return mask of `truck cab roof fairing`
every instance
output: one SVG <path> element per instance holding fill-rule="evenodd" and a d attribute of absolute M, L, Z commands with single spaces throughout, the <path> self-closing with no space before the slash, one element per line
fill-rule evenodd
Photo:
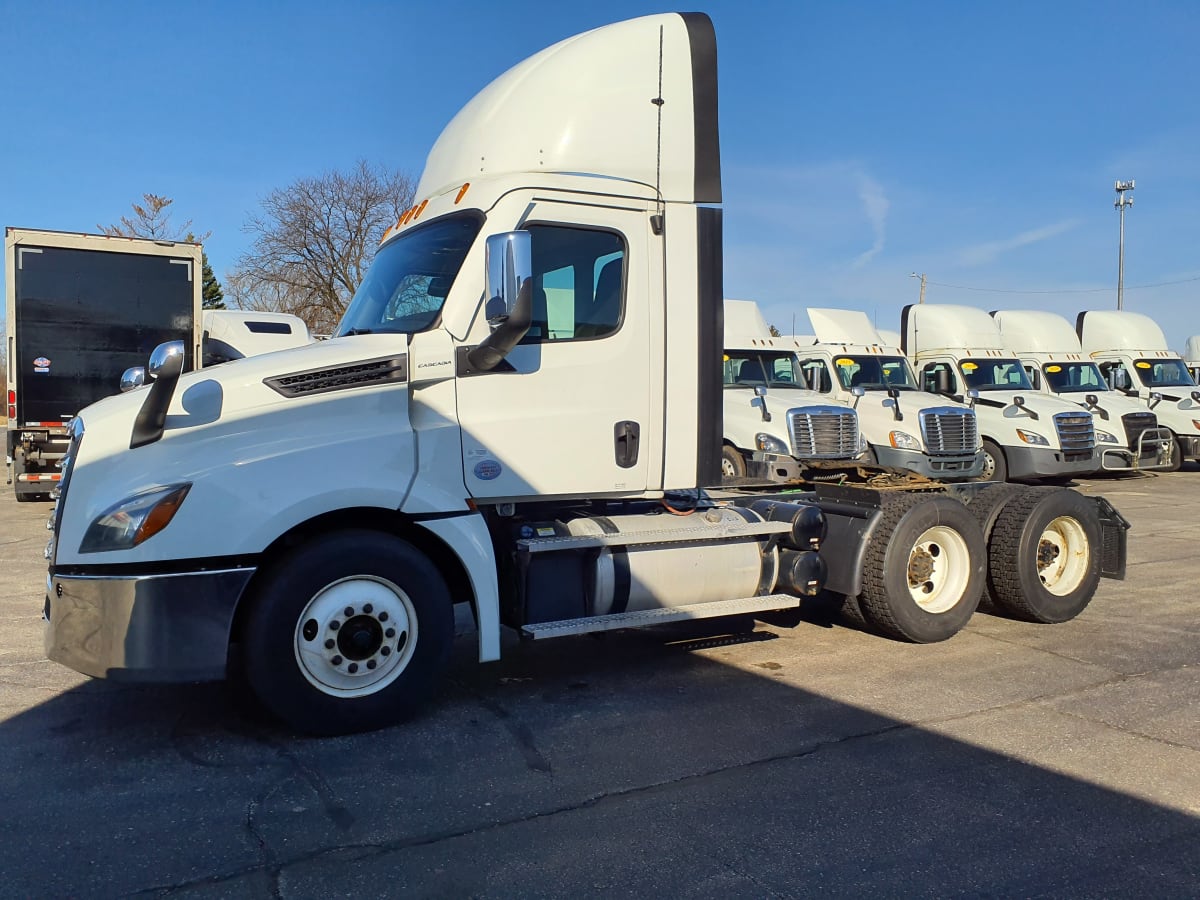
<path fill-rule="evenodd" d="M 668 13 L 619 22 L 566 39 L 517 64 L 478 93 L 445 127 L 429 154 L 416 196 L 433 196 L 482 177 L 526 172 L 591 173 L 658 186 L 665 201 L 713 203 L 721 202 L 715 32 L 707 15 Z"/>

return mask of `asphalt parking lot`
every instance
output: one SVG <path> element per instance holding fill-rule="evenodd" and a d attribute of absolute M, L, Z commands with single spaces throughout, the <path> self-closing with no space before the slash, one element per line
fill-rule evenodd
<path fill-rule="evenodd" d="M 0 626 L 0 895 L 13 897 L 614 896 L 784 897 L 813 895 L 1196 896 L 1200 889 L 1200 523 L 1200 466 L 1173 475 L 1081 481 L 1080 490 L 1105 494 L 1133 524 L 1127 581 L 1106 581 L 1082 617 L 1060 626 L 1031 625 L 981 613 L 954 640 L 931 646 L 902 645 L 832 622 L 818 610 L 757 625 L 752 633 L 724 634 L 716 624 L 508 645 L 504 662 L 479 667 L 469 635 L 461 638 L 449 684 L 423 715 L 401 728 L 337 739 L 298 738 L 277 729 L 231 685 L 134 687 L 89 679 L 43 659 L 41 617 L 48 504 L 17 504 L 8 488 L 0 496 Z"/>

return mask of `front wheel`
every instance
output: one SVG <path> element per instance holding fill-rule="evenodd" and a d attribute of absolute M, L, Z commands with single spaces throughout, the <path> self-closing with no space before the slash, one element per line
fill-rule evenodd
<path fill-rule="evenodd" d="M 745 477 L 747 472 L 745 460 L 740 451 L 731 445 L 725 444 L 722 448 L 721 468 L 723 480 L 731 480 Z"/>
<path fill-rule="evenodd" d="M 948 639 L 964 627 L 978 607 L 984 582 L 986 550 L 979 526 L 963 504 L 946 496 L 911 495 L 891 498 L 872 534 L 864 555 L 863 590 L 858 599 L 864 618 L 878 630 L 889 636 L 918 643 L 930 643 Z"/>
<path fill-rule="evenodd" d="M 982 447 L 985 460 L 983 471 L 973 480 L 980 481 L 986 481 L 1007 482 L 1008 472 L 1004 454 L 999 445 L 989 439 L 983 438 Z"/>
<path fill-rule="evenodd" d="M 385 533 L 351 530 L 320 537 L 296 548 L 261 573 L 244 628 L 242 652 L 246 676 L 254 693 L 271 712 L 299 731 L 326 735 L 371 730 L 394 724 L 412 713 L 429 695 L 448 658 L 453 632 L 453 613 L 449 592 L 437 568 L 412 545 Z"/>
<path fill-rule="evenodd" d="M 1181 444 L 1178 437 L 1173 437 L 1171 442 L 1170 451 L 1170 456 L 1166 466 L 1162 471 L 1171 472 L 1176 472 L 1181 469 L 1183 461 L 1183 452 Z"/>

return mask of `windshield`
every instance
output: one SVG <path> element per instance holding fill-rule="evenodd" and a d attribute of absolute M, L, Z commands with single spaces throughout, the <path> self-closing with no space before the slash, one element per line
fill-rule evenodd
<path fill-rule="evenodd" d="M 1135 362 L 1135 369 L 1143 385 L 1151 388 L 1164 387 L 1196 387 L 1182 359 L 1140 359 Z"/>
<path fill-rule="evenodd" d="M 1111 390 L 1094 362 L 1077 362 L 1073 363 L 1062 362 L 1043 365 L 1043 371 L 1047 384 L 1053 393 L 1087 392 L 1106 392 Z"/>
<path fill-rule="evenodd" d="M 775 352 L 767 351 L 746 351 L 726 350 L 724 357 L 723 384 L 728 387 L 764 385 L 770 387 L 804 387 L 800 379 L 794 354 L 786 351 Z"/>
<path fill-rule="evenodd" d="M 1021 363 L 1017 359 L 985 358 L 962 359 L 959 365 L 967 388 L 981 391 L 998 390 L 1033 390 Z"/>
<path fill-rule="evenodd" d="M 437 321 L 447 294 L 482 224 L 482 220 L 476 215 L 460 215 L 432 222 L 409 232 L 383 246 L 378 252 L 364 280 L 356 292 L 336 331 L 336 336 L 370 333 L 412 333 L 429 329 Z"/>
<path fill-rule="evenodd" d="M 902 390 L 917 390 L 915 378 L 906 359 L 902 357 L 864 355 L 862 356 L 839 356 L 834 359 L 834 368 L 843 387 L 848 389 L 859 385 L 866 390 L 882 390 L 892 387 Z"/>

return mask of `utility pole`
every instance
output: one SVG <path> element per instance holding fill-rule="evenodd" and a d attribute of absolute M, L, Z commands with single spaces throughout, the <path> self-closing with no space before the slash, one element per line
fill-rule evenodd
<path fill-rule="evenodd" d="M 1134 190 L 1135 184 L 1134 180 L 1124 181 L 1117 180 L 1113 186 L 1118 196 L 1114 204 L 1119 213 L 1120 223 L 1119 256 L 1117 300 L 1117 310 L 1123 310 L 1124 232 L 1124 220 L 1126 207 L 1133 207 L 1133 196 L 1126 196 L 1126 192 Z"/>
<path fill-rule="evenodd" d="M 926 284 L 926 275 L 914 273 L 910 273 L 910 277 L 920 277 L 920 288 L 919 303 L 923 305 L 925 296 Z"/>

